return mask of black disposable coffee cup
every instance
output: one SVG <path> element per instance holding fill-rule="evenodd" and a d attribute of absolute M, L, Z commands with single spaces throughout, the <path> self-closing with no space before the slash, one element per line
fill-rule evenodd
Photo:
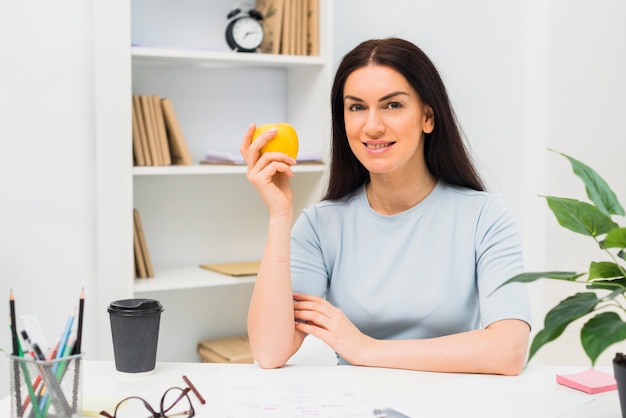
<path fill-rule="evenodd" d="M 159 301 L 151 299 L 127 299 L 111 302 L 108 308 L 110 318 L 115 364 L 117 371 L 125 373 L 150 373 L 155 369 L 160 319 L 163 308 Z"/>

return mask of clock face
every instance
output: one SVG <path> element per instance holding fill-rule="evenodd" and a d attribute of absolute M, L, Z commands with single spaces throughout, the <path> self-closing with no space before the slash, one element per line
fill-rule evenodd
<path fill-rule="evenodd" d="M 232 22 L 232 38 L 238 49 L 252 51 L 257 49 L 261 44 L 263 40 L 263 27 L 259 21 L 251 17 L 243 17 Z"/>

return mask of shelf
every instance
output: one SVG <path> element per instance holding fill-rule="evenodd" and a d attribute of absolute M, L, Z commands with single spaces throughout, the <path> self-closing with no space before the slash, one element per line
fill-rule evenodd
<path fill-rule="evenodd" d="M 232 51 L 214 51 L 208 50 L 143 47 L 136 46 L 131 48 L 133 64 L 164 64 L 195 65 L 211 67 L 249 66 L 254 67 L 279 67 L 322 66 L 326 64 L 325 59 L 320 56 L 305 56 L 252 53 L 240 53 Z"/>
<path fill-rule="evenodd" d="M 246 166 L 242 165 L 203 164 L 199 165 L 183 166 L 137 166 L 133 167 L 133 175 L 138 176 L 152 176 L 175 175 L 201 175 L 224 174 L 246 174 Z M 294 173 L 320 173 L 324 171 L 327 166 L 324 164 L 301 163 L 293 167 Z"/>
<path fill-rule="evenodd" d="M 189 289 L 220 286 L 227 286 L 251 283 L 255 282 L 255 276 L 235 277 L 217 273 L 203 268 L 197 267 L 187 267 L 163 269 L 159 269 L 155 268 L 155 277 L 151 278 L 139 279 L 134 279 L 134 290 L 135 294 L 147 292 Z"/>

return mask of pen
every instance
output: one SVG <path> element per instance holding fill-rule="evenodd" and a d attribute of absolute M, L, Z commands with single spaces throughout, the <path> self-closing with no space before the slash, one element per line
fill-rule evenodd
<path fill-rule="evenodd" d="M 182 377 L 183 379 L 194 393 L 201 403 L 201 404 L 205 404 L 206 402 L 204 398 L 202 396 L 197 389 L 188 378 L 187 376 L 183 375 Z"/>
<path fill-rule="evenodd" d="M 32 405 L 33 413 L 36 418 L 40 418 L 41 414 L 37 403 L 29 371 L 26 362 L 20 361 L 21 366 L 27 390 L 29 394 L 29 398 Z M 21 396 L 18 388 L 16 395 L 16 401 L 20 401 L 17 405 L 18 411 L 20 408 L 25 409 L 21 406 L 21 400 L 17 399 Z M 23 357 L 23 352 L 19 340 L 17 340 L 18 352 L 19 357 Z"/>
<path fill-rule="evenodd" d="M 84 286 L 81 291 L 79 302 L 78 324 L 77 331 L 77 335 L 76 342 L 72 351 L 72 354 L 81 354 L 82 335 L 84 310 L 84 297 L 85 299 L 84 290 Z"/>
<path fill-rule="evenodd" d="M 30 345 L 35 354 L 35 358 L 38 360 L 44 360 L 46 359 L 44 354 L 37 343 L 32 342 L 29 337 L 26 331 L 22 330 L 21 332 L 22 336 L 26 342 Z"/>
<path fill-rule="evenodd" d="M 381 409 L 376 408 L 373 412 L 375 418 L 411 418 L 391 408 L 387 408 Z"/>

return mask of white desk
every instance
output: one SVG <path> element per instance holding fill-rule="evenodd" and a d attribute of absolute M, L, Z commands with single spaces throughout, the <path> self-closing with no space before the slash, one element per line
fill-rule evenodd
<path fill-rule="evenodd" d="M 464 392 L 471 395 L 472 401 L 462 406 L 464 417 L 514 417 L 520 414 L 520 405 L 533 411 L 531 417 L 556 416 L 546 413 L 546 404 L 552 403 L 551 408 L 562 409 L 558 416 L 573 418 L 591 417 L 598 418 L 621 418 L 617 390 L 591 395 L 559 385 L 555 381 L 555 374 L 582 371 L 586 368 L 558 367 L 531 367 L 516 377 L 431 373 L 400 370 L 345 366 L 315 366 L 293 365 L 283 368 L 303 382 L 310 381 L 312 376 L 328 376 L 331 380 L 339 367 L 350 377 L 350 386 L 359 392 L 371 407 L 393 407 L 407 413 L 401 406 L 411 405 L 411 413 L 426 417 L 440 417 L 457 416 L 460 401 L 455 399 L 454 393 Z M 208 402 L 202 406 L 195 396 L 190 393 L 198 417 L 226 417 L 228 393 L 231 389 L 224 376 L 246 376 L 252 385 L 267 385 L 269 374 L 255 365 L 192 363 L 158 363 L 155 371 L 151 375 L 139 377 L 129 377 L 116 372 L 112 362 L 84 361 L 83 398 L 85 408 L 109 408 L 119 400 L 130 395 L 142 396 L 154 406 L 158 406 L 159 399 L 166 388 L 173 386 L 185 386 L 182 375 L 187 375 Z M 9 416 L 10 398 L 6 397 L 0 401 L 0 416 Z M 556 402 L 546 402 L 546 397 L 564 400 Z M 442 395 L 448 393 L 449 401 L 441 401 Z M 576 402 L 569 402 L 567 397 L 571 397 Z M 610 369 L 602 368 L 605 372 L 610 373 Z M 498 408 L 497 413 L 493 411 L 494 405 Z"/>

